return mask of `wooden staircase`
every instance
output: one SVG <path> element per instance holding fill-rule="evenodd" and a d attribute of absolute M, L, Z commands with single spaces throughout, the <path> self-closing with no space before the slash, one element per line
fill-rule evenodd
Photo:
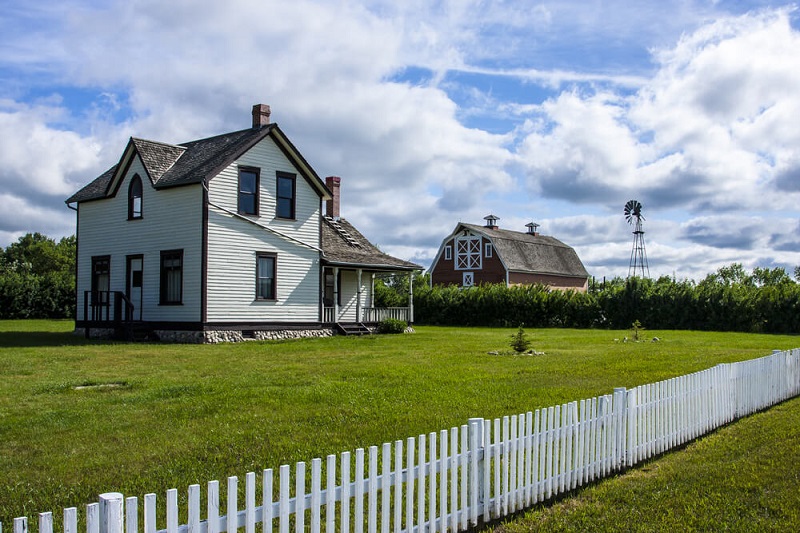
<path fill-rule="evenodd" d="M 371 333 L 370 329 L 366 327 L 363 323 L 341 323 L 337 322 L 336 325 L 337 332 L 341 334 L 346 336 L 355 335 L 370 335 Z"/>

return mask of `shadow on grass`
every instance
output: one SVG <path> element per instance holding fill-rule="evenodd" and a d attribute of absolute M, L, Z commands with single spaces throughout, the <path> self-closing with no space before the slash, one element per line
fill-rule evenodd
<path fill-rule="evenodd" d="M 89 340 L 82 336 L 76 335 L 71 332 L 54 332 L 32 331 L 5 331 L 0 333 L 0 348 L 5 347 L 39 347 L 69 345 L 78 345 L 95 344 L 99 341 Z"/>

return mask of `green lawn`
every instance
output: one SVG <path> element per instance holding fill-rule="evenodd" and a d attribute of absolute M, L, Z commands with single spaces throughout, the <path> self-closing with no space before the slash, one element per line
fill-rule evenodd
<path fill-rule="evenodd" d="M 528 330 L 534 347 L 546 355 L 520 357 L 487 355 L 490 350 L 507 350 L 513 329 L 419 327 L 414 335 L 319 339 L 196 346 L 90 342 L 71 334 L 72 322 L 37 321 L 0 321 L 0 521 L 9 529 L 13 517 L 52 510 L 58 516 L 62 507 L 95 501 L 98 493 L 114 490 L 133 497 L 177 487 L 182 496 L 189 485 L 345 451 L 464 424 L 472 416 L 491 418 L 607 393 L 617 386 L 630 387 L 707 368 L 716 364 L 752 358 L 800 345 L 800 337 L 672 331 L 644 331 L 663 340 L 657 343 L 616 343 L 612 340 L 630 333 L 596 330 Z"/>

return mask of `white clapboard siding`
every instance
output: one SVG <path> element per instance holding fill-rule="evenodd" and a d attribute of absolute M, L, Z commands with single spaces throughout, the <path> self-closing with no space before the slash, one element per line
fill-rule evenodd
<path fill-rule="evenodd" d="M 209 182 L 207 303 L 207 320 L 216 322 L 266 321 L 271 322 L 316 322 L 319 318 L 320 270 L 319 266 L 320 230 L 320 198 L 315 190 L 302 176 L 268 136 L 223 170 Z M 260 169 L 259 192 L 259 216 L 237 216 L 238 166 L 256 167 Z M 276 253 L 276 301 L 255 301 L 256 252 Z M 278 171 L 296 174 L 296 220 L 275 219 L 276 193 L 276 175 Z"/>
<path fill-rule="evenodd" d="M 79 203 L 77 238 L 79 243 L 77 263 L 77 318 L 83 319 L 83 293 L 91 289 L 91 261 L 93 256 L 111 255 L 110 276 L 110 290 L 126 292 L 126 256 L 143 254 L 143 286 L 142 319 L 154 321 L 200 321 L 202 243 L 203 225 L 203 190 L 199 184 L 157 190 L 152 187 L 140 159 L 136 155 L 123 178 L 116 195 L 110 198 Z M 183 249 L 183 306 L 159 306 L 160 272 L 160 251 Z M 138 173 L 143 182 L 142 219 L 128 220 L 128 189 L 131 178 Z"/>
<path fill-rule="evenodd" d="M 177 489 L 168 490 L 164 501 L 166 522 L 164 530 L 156 526 L 157 495 L 144 496 L 142 531 L 146 533 L 259 533 L 296 531 L 362 533 L 461 531 L 503 517 L 616 472 L 685 443 L 721 425 L 800 394 L 800 348 L 749 361 L 719 365 L 708 370 L 628 390 L 619 387 L 611 394 L 491 420 L 471 419 L 467 425 L 355 451 L 355 461 L 348 452 L 312 460 L 309 479 L 305 462 L 280 466 L 276 488 L 272 469 L 246 474 L 243 492 L 236 476 L 227 479 L 227 502 L 219 502 L 219 481 L 209 481 L 204 495 L 199 484 L 188 487 L 187 509 L 179 509 Z M 123 511 L 122 495 L 115 493 L 102 498 L 116 497 L 113 504 L 86 506 L 86 533 L 138 533 L 138 498 L 125 498 Z M 64 509 L 64 533 L 77 533 L 77 510 Z M 39 514 L 39 533 L 53 533 L 52 513 Z M 13 533 L 28 533 L 27 517 L 14 519 Z M 178 516 L 188 516 L 186 525 L 179 525 Z"/>

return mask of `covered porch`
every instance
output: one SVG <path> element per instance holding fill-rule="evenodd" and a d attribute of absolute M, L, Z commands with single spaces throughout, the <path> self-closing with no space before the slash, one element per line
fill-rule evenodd
<path fill-rule="evenodd" d="M 370 268 L 354 268 L 346 266 L 327 266 L 323 268 L 322 315 L 321 319 L 324 324 L 355 323 L 373 325 L 387 319 L 401 320 L 409 324 L 414 323 L 413 280 L 416 270 L 406 270 L 400 271 Z M 375 276 L 381 272 L 390 272 L 408 277 L 409 291 L 407 307 L 375 307 Z"/>

